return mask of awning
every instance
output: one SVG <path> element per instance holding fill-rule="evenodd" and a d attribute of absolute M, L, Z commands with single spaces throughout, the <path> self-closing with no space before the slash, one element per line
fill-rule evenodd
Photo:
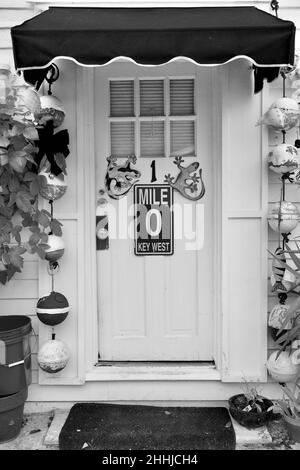
<path fill-rule="evenodd" d="M 98 66 L 107 64 L 121 57 L 143 65 L 160 65 L 183 57 L 199 65 L 220 65 L 238 58 L 247 58 L 255 67 L 256 91 L 262 87 L 263 78 L 271 80 L 277 76 L 279 66 L 293 65 L 294 55 L 295 27 L 291 21 L 285 21 L 254 7 L 147 8 L 89 8 L 51 7 L 51 8 L 18 26 L 11 29 L 16 70 L 46 69 L 55 59 L 61 58 L 70 59 L 81 65 L 88 66 Z M 39 75 L 35 72 L 25 74 L 31 82 Z"/>

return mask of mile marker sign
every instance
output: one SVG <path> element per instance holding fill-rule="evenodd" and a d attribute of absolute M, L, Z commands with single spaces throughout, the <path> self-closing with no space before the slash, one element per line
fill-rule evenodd
<path fill-rule="evenodd" d="M 163 184 L 158 184 L 146 185 L 138 184 L 134 186 L 134 204 L 135 226 L 135 255 L 172 255 L 174 247 L 173 224 L 173 187 Z"/>

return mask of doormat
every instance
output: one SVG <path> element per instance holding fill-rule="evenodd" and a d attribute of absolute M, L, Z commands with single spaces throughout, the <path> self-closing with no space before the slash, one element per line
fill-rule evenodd
<path fill-rule="evenodd" d="M 163 407 L 132 405 L 124 405 L 89 403 L 78 403 L 73 406 L 59 436 L 59 449 L 64 450 L 78 450 L 82 449 L 91 450 L 226 450 L 235 449 L 235 435 L 229 414 L 226 408 L 194 407 Z"/>

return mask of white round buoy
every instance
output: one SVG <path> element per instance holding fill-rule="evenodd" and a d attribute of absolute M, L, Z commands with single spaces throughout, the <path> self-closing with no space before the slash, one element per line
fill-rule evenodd
<path fill-rule="evenodd" d="M 64 174 L 62 173 L 56 176 L 47 170 L 42 170 L 39 174 L 40 177 L 45 177 L 41 181 L 39 188 L 39 192 L 40 196 L 49 201 L 54 201 L 59 199 L 66 193 L 67 187 L 67 183 Z"/>
<path fill-rule="evenodd" d="M 283 143 L 275 146 L 273 150 L 270 151 L 268 158 L 269 162 L 268 164 L 270 169 L 275 172 L 281 174 L 289 173 L 297 169 L 300 162 L 298 156 L 297 148 L 292 145 Z"/>
<path fill-rule="evenodd" d="M 294 364 L 291 357 L 287 351 L 282 351 L 277 358 L 278 351 L 274 351 L 269 358 L 267 362 L 267 368 L 272 378 L 280 383 L 292 382 L 296 379 L 299 374 L 299 368 L 297 364 Z"/>
<path fill-rule="evenodd" d="M 268 222 L 270 226 L 274 231 L 282 233 L 288 233 L 295 229 L 299 222 L 300 216 L 299 212 L 297 208 L 293 203 L 286 201 L 282 201 L 281 203 L 279 202 L 273 204 L 270 209 L 268 216 Z"/>
<path fill-rule="evenodd" d="M 63 122 L 66 114 L 61 102 L 56 96 L 52 95 L 45 95 L 40 97 L 41 108 L 37 114 L 36 112 L 36 118 L 43 123 L 53 119 L 53 127 L 59 127 Z"/>
<path fill-rule="evenodd" d="M 52 234 L 48 235 L 48 239 L 47 244 L 49 247 L 46 251 L 45 259 L 50 262 L 54 262 L 61 258 L 63 256 L 65 247 L 64 242 L 62 238 Z"/>
<path fill-rule="evenodd" d="M 57 373 L 65 368 L 69 360 L 70 355 L 67 347 L 65 343 L 61 340 L 51 339 L 43 344 L 40 349 L 38 353 L 37 360 L 40 368 L 44 371 L 48 373 Z"/>

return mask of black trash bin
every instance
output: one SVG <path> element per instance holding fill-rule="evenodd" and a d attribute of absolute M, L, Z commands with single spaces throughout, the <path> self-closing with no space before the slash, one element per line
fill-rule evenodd
<path fill-rule="evenodd" d="M 32 329 L 30 318 L 26 316 L 13 315 L 9 316 L 0 316 L 0 396 L 4 396 L 14 394 L 27 387 L 31 384 L 31 359 L 30 336 Z"/>

